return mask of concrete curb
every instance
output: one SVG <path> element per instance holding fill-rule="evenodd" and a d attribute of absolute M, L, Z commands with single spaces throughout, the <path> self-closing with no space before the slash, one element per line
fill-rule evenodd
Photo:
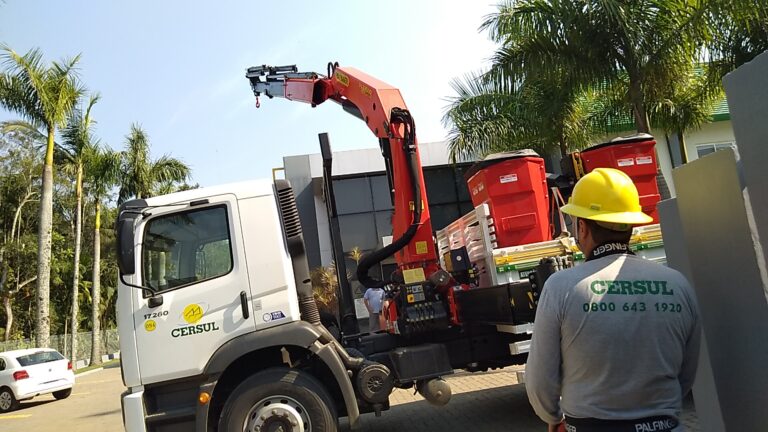
<path fill-rule="evenodd" d="M 87 376 L 88 375 L 104 370 L 103 366 L 95 369 L 84 372 L 78 374 L 77 372 L 75 375 L 75 379 L 77 379 L 79 377 Z"/>
<path fill-rule="evenodd" d="M 120 352 L 118 351 L 119 352 L 103 355 L 101 357 L 103 363 L 107 362 L 111 360 L 118 359 L 120 358 Z M 81 359 L 76 362 L 76 367 L 79 369 L 84 368 L 89 366 L 89 359 Z"/>

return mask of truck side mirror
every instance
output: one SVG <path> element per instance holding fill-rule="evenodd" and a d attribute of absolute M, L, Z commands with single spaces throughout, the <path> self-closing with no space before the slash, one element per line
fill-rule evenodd
<path fill-rule="evenodd" d="M 129 275 L 135 273 L 134 238 L 134 225 L 137 214 L 129 212 L 121 212 L 118 218 L 116 229 L 117 239 L 117 258 L 119 270 L 122 275 Z"/>

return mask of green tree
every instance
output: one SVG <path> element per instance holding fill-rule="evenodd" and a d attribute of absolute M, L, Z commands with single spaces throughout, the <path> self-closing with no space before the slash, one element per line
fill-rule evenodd
<path fill-rule="evenodd" d="M 668 134 L 675 135 L 679 144 L 683 163 L 687 162 L 685 134 L 690 131 L 700 128 L 702 124 L 711 120 L 711 115 L 716 105 L 724 96 L 721 86 L 712 84 L 708 79 L 708 73 L 706 65 L 698 67 L 691 67 L 687 74 L 683 75 L 675 82 L 662 100 L 656 101 L 650 108 L 650 119 L 653 125 L 660 128 Z"/>
<path fill-rule="evenodd" d="M 481 76 L 469 75 L 462 80 L 455 80 L 451 83 L 457 95 L 452 97 L 443 119 L 444 124 L 449 128 L 449 146 L 453 160 L 462 157 L 478 157 L 494 152 L 529 148 L 548 154 L 558 149 L 563 156 L 571 149 L 584 147 L 598 131 L 598 114 L 593 108 L 598 107 L 599 98 L 607 98 L 607 92 L 568 86 L 563 80 L 542 79 L 523 77 L 510 77 L 493 70 Z"/>
<path fill-rule="evenodd" d="M 75 177 L 75 186 L 76 206 L 74 218 L 75 222 L 71 311 L 70 319 L 71 323 L 71 360 L 74 366 L 77 360 L 77 336 L 79 320 L 80 261 L 82 233 L 83 199 L 83 177 L 87 160 L 96 151 L 97 141 L 92 132 L 94 122 L 91 113 L 93 106 L 99 101 L 99 95 L 95 94 L 90 96 L 84 110 L 75 110 L 71 116 L 68 125 L 62 132 L 63 140 L 60 153 L 63 163 L 63 169 Z"/>
<path fill-rule="evenodd" d="M 126 146 L 122 154 L 122 176 L 118 202 L 121 203 L 132 197 L 141 199 L 152 196 L 158 188 L 162 187 L 175 182 L 182 183 L 190 177 L 190 168 L 181 161 L 166 155 L 156 160 L 150 159 L 150 145 L 146 132 L 137 124 L 133 124 L 129 134 L 126 138 Z"/>
<path fill-rule="evenodd" d="M 595 131 L 618 132 L 607 127 L 612 123 L 627 123 L 625 118 L 628 113 L 638 132 L 650 132 L 652 124 L 676 135 L 683 146 L 685 132 L 698 127 L 709 118 L 709 110 L 722 94 L 720 80 L 724 74 L 768 47 L 768 6 L 763 0 L 693 0 L 689 1 L 641 0 L 630 2 L 622 0 L 508 0 L 499 6 L 499 12 L 489 16 L 480 28 L 490 30 L 491 38 L 501 45 L 493 57 L 492 73 L 524 88 L 528 81 L 549 82 L 544 88 L 548 91 L 553 86 L 568 98 L 549 97 L 549 110 L 528 103 L 526 112 L 545 120 L 554 131 L 564 130 L 562 119 L 567 119 L 568 107 L 589 108 L 588 123 Z M 514 133 L 530 140 L 520 129 L 536 131 L 535 125 L 518 116 Z M 609 100 L 591 99 L 578 92 L 608 89 Z M 659 172 L 661 196 L 668 196 L 668 191 Z M 533 135 L 549 141 L 545 129 Z M 591 132 L 580 122 L 574 122 L 585 132 Z M 470 151 L 479 144 L 467 141 Z M 707 80 L 701 79 L 701 69 L 706 70 Z M 563 89 L 576 89 L 576 93 L 563 93 Z M 476 118 L 463 122 L 471 124 Z"/>
<path fill-rule="evenodd" d="M 107 149 L 99 148 L 89 156 L 86 162 L 89 168 L 86 172 L 88 190 L 94 205 L 93 254 L 93 263 L 91 292 L 92 314 L 92 335 L 91 364 L 101 364 L 101 323 L 100 319 L 101 305 L 101 216 L 102 206 L 111 188 L 118 184 L 120 178 L 121 160 L 120 153 Z"/>
<path fill-rule="evenodd" d="M 700 49 L 701 28 L 706 24 L 702 17 L 706 10 L 702 1 L 639 0 L 630 2 L 619 0 L 523 0 L 507 1 L 500 6 L 498 13 L 491 15 L 481 27 L 490 30 L 492 39 L 502 44 L 494 58 L 494 63 L 514 76 L 548 76 L 566 71 L 568 82 L 584 85 L 599 85 L 603 83 L 626 83 L 626 95 L 638 132 L 650 133 L 648 102 L 662 99 L 657 92 L 668 89 L 668 83 L 675 81 L 682 71 L 687 71 Z"/>
<path fill-rule="evenodd" d="M 42 53 L 35 48 L 21 56 L 7 46 L 3 46 L 1 57 L 4 64 L 4 70 L 0 77 L 0 106 L 21 116 L 36 126 L 46 130 L 46 147 L 40 196 L 41 200 L 38 233 L 38 245 L 35 337 L 37 346 L 48 346 L 50 339 L 50 318 L 49 314 L 52 228 L 53 222 L 53 174 L 54 140 L 57 128 L 62 127 L 84 91 L 75 68 L 79 60 L 79 56 L 59 62 L 55 61 L 48 65 L 44 63 Z"/>
<path fill-rule="evenodd" d="M 713 86 L 719 86 L 724 75 L 742 65 L 768 49 L 768 3 L 763 0 L 705 0 L 707 5 L 706 26 L 700 36 L 705 42 L 700 55 L 701 62 L 709 64 L 708 76 Z"/>
<path fill-rule="evenodd" d="M 26 245 L 30 239 L 29 232 L 35 228 L 34 224 L 24 222 L 35 218 L 32 204 L 38 200 L 40 162 L 38 150 L 34 147 L 34 141 L 22 134 L 13 134 L 0 136 L 0 216 L 0 231 L 2 235 L 0 246 L 0 296 L 5 314 L 4 340 L 8 340 L 14 336 L 14 300 L 25 291 L 37 278 L 34 266 L 35 248 Z"/>

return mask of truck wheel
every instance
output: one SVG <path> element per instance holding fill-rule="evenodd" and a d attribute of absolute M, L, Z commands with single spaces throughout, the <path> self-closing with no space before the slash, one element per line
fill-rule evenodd
<path fill-rule="evenodd" d="M 64 399 L 68 398 L 71 394 L 72 390 L 71 388 L 67 389 L 54 392 L 53 393 L 54 398 L 58 400 Z"/>
<path fill-rule="evenodd" d="M 337 416 L 332 400 L 319 382 L 309 374 L 286 368 L 273 368 L 253 375 L 237 386 L 228 398 L 221 416 L 218 431 L 269 432 L 337 432 Z"/>
<path fill-rule="evenodd" d="M 9 388 L 5 387 L 0 389 L 0 413 L 4 413 L 9 412 L 15 410 L 18 406 L 18 402 L 15 397 L 12 391 Z"/>

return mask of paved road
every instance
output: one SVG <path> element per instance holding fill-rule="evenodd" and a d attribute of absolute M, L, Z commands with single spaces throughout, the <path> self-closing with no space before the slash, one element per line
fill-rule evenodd
<path fill-rule="evenodd" d="M 403 431 L 414 432 L 430 431 L 451 432 L 477 431 L 482 432 L 510 431 L 523 432 L 544 432 L 547 426 L 539 420 L 528 403 L 524 386 L 518 385 L 513 370 L 501 370 L 484 373 L 468 374 L 462 373 L 446 378 L 451 386 L 453 395 L 449 404 L 443 407 L 432 406 L 411 390 L 396 390 L 391 399 L 392 408 L 377 419 L 373 414 L 366 414 L 362 417 L 359 430 L 367 432 Z"/>
<path fill-rule="evenodd" d="M 364 414 L 360 423 L 360 431 L 375 432 L 405 431 L 412 432 L 464 432 L 468 431 L 489 432 L 511 431 L 520 432 L 546 432 L 546 425 L 538 419 L 528 402 L 524 385 L 517 384 L 516 376 L 513 369 L 508 369 L 472 374 L 462 373 L 446 378 L 452 387 L 453 395 L 450 403 L 443 407 L 434 407 L 412 392 L 397 389 L 391 399 L 392 409 L 377 419 L 373 414 Z M 698 420 L 692 402 L 687 400 L 682 418 L 689 432 L 699 432 Z M 348 431 L 348 424 L 343 420 L 342 431 Z"/>
<path fill-rule="evenodd" d="M 537 418 L 528 404 L 524 386 L 516 384 L 515 372 L 510 369 L 470 375 L 463 373 L 446 378 L 452 386 L 453 398 L 446 407 L 433 407 L 412 391 L 396 390 L 391 399 L 393 408 L 377 418 L 372 414 L 364 414 L 356 432 L 387 432 L 396 431 L 419 432 L 465 432 L 469 431 L 486 432 L 512 431 L 519 432 L 542 432 L 547 429 Z M 23 403 L 20 410 L 0 416 L 0 432 L 48 432 L 71 431 L 83 432 L 122 431 L 119 395 L 123 391 L 119 368 L 113 367 L 77 379 L 75 390 L 70 398 L 56 402 L 51 395 Z M 698 424 L 693 408 L 689 406 L 684 415 L 684 419 L 691 432 L 698 432 Z M 341 423 L 342 432 L 350 431 L 344 418 Z"/>
<path fill-rule="evenodd" d="M 89 432 L 122 432 L 122 416 L 119 396 L 123 390 L 119 367 L 115 364 L 111 368 L 77 377 L 75 387 L 71 396 L 65 400 L 57 401 L 51 395 L 43 396 L 21 403 L 20 409 L 7 414 L 0 415 L 0 432 L 54 432 L 66 431 Z"/>

